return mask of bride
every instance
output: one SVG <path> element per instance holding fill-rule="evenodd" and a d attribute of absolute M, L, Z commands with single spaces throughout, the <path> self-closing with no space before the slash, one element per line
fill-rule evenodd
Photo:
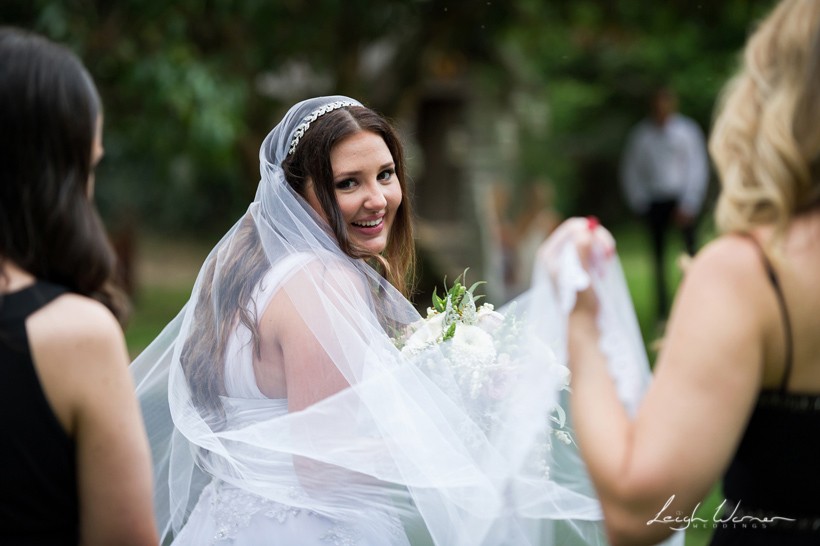
<path fill-rule="evenodd" d="M 351 99 L 337 96 L 311 99 L 294 105 L 263 142 L 260 152 L 261 179 L 254 202 L 205 259 L 188 304 L 133 365 L 155 463 L 155 508 L 166 541 L 182 544 L 239 544 L 436 545 L 604 543 L 600 508 L 577 453 L 566 408 L 565 323 L 577 288 L 572 277 L 586 274 L 567 244 L 547 249 L 565 289 L 556 293 L 545 271 L 528 295 L 502 313 L 476 305 L 471 291 L 457 284 L 424 321 L 408 301 L 415 255 L 402 145 L 386 119 Z M 614 350 L 633 356 L 620 372 L 624 400 L 638 400 L 648 373 L 640 349 L 623 342 L 636 337 L 615 336 Z M 615 305 L 612 325 L 634 324 L 634 317 Z"/>

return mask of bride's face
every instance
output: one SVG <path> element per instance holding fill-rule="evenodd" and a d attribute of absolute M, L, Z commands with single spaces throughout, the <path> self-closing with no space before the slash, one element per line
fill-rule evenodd
<path fill-rule="evenodd" d="M 400 183 L 396 175 L 393 157 L 381 136 L 368 131 L 361 131 L 345 138 L 333 146 L 330 157 L 333 174 L 333 182 L 336 198 L 347 228 L 348 235 L 352 243 L 371 254 L 378 254 L 385 249 L 397 210 L 403 198 Z M 307 194 L 308 202 L 320 215 L 324 215 L 311 184 Z"/>

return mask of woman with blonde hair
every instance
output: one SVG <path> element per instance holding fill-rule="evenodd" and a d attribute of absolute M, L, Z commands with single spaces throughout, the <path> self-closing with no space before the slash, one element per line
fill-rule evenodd
<path fill-rule="evenodd" d="M 613 544 L 650 544 L 680 529 L 698 525 L 714 529 L 713 544 L 773 545 L 816 544 L 820 538 L 820 473 L 815 468 L 820 455 L 820 297 L 820 99 L 820 1 L 783 0 L 757 28 L 746 47 L 741 70 L 724 92 L 709 145 L 723 185 L 716 216 L 722 235 L 699 253 L 688 269 L 673 310 L 652 383 L 634 418 L 622 408 L 607 372 L 596 321 L 599 298 L 592 289 L 581 292 L 570 320 L 570 360 L 578 441 L 603 507 L 608 534 Z M 722 475 L 725 500 L 717 514 L 695 519 L 692 512 Z M 584 254 L 597 245 L 577 222 L 569 226 Z"/>

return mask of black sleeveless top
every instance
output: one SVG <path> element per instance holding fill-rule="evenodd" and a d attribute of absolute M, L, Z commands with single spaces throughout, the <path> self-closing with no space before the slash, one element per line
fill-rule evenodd
<path fill-rule="evenodd" d="M 63 429 L 46 398 L 33 365 L 25 324 L 26 318 L 66 291 L 62 287 L 39 281 L 33 285 L 16 292 L 0 296 L 0 416 L 0 526 L 0 545 L 65 545 L 78 543 L 78 504 L 74 442 Z"/>
<path fill-rule="evenodd" d="M 778 301 L 784 327 L 786 348 L 784 373 L 779 388 L 762 390 L 735 455 L 724 477 L 723 492 L 727 502 L 722 519 L 727 523 L 717 523 L 711 545 L 820 545 L 820 395 L 787 392 L 793 364 L 793 344 L 791 324 L 784 295 L 775 270 L 758 245 L 767 274 Z"/>

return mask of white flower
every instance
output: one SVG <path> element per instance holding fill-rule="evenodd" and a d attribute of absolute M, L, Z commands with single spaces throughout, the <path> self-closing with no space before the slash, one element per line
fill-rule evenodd
<path fill-rule="evenodd" d="M 485 303 L 477 310 L 477 323 L 481 328 L 487 332 L 492 333 L 498 329 L 503 323 L 505 319 L 504 315 L 493 310 L 493 305 Z"/>
<path fill-rule="evenodd" d="M 502 400 L 508 395 L 513 385 L 516 371 L 516 367 L 509 354 L 501 352 L 498 356 L 492 371 L 488 374 L 486 394 L 493 400 Z"/>
<path fill-rule="evenodd" d="M 402 350 L 409 353 L 417 352 L 437 342 L 441 335 L 444 315 L 440 313 L 437 313 L 432 316 L 428 316 L 428 318 L 418 321 L 410 328 L 415 330 L 406 340 Z"/>
<path fill-rule="evenodd" d="M 495 360 L 496 352 L 492 337 L 480 327 L 466 324 L 460 324 L 455 328 L 455 333 L 452 339 L 453 349 L 455 351 L 471 355 L 471 359 L 476 361 L 489 363 Z"/>
<path fill-rule="evenodd" d="M 476 326 L 464 324 L 459 324 L 456 328 L 453 338 L 449 342 L 448 353 L 454 366 L 454 371 L 460 382 L 468 391 L 472 398 L 476 398 L 486 389 L 496 356 L 496 352 L 492 338 L 487 332 Z"/>
<path fill-rule="evenodd" d="M 556 377 L 561 390 L 569 387 L 571 375 L 569 368 L 554 361 L 549 362 L 549 367 L 550 377 Z"/>

